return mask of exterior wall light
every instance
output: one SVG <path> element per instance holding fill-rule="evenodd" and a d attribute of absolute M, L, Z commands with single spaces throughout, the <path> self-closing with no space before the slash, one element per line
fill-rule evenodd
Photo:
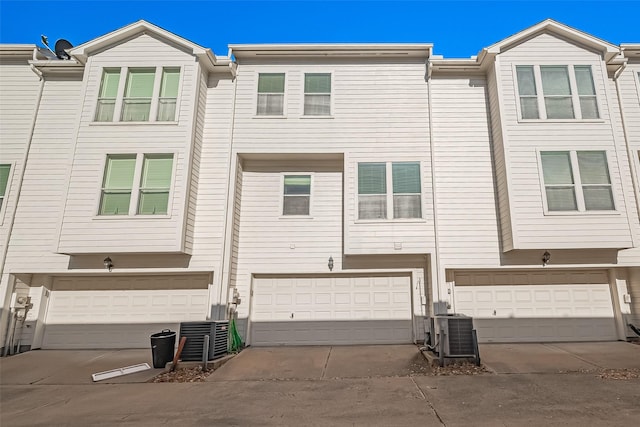
<path fill-rule="evenodd" d="M 549 264 L 551 258 L 551 254 L 547 251 L 545 251 L 542 257 L 542 263 L 543 267 Z"/>
<path fill-rule="evenodd" d="M 103 260 L 103 262 L 105 267 L 110 273 L 112 270 L 114 265 L 110 257 L 108 257 Z"/>
<path fill-rule="evenodd" d="M 334 261 L 332 257 L 330 256 L 328 260 L 328 267 L 330 271 L 332 271 L 334 266 Z"/>

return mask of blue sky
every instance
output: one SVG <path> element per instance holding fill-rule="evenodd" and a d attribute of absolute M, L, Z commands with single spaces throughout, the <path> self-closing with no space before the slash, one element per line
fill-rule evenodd
<path fill-rule="evenodd" d="M 551 18 L 613 43 L 640 42 L 640 0 L 614 1 L 415 1 L 243 1 L 171 1 L 167 0 L 117 1 L 18 1 L 0 0 L 0 43 L 40 44 L 40 34 L 46 34 L 52 44 L 59 38 L 64 38 L 77 45 L 141 19 L 149 21 L 198 44 L 212 49 L 217 55 L 226 55 L 228 43 L 311 43 L 334 42 L 350 43 L 367 42 L 411 43 L 433 43 L 435 53 L 450 57 L 468 57 L 477 53 L 480 49 L 547 18 Z"/>

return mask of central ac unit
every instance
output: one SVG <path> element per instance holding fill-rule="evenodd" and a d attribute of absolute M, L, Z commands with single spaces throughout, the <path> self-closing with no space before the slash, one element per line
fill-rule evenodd
<path fill-rule="evenodd" d="M 210 360 L 221 357 L 227 354 L 228 342 L 228 327 L 229 321 L 185 322 L 180 323 L 180 337 L 185 337 L 187 338 L 180 357 L 182 361 L 203 361 L 204 349 L 205 335 L 209 335 L 208 359 Z"/>
<path fill-rule="evenodd" d="M 444 315 L 434 316 L 434 329 L 435 339 L 437 343 L 438 352 L 444 357 L 478 357 L 477 345 L 477 341 L 474 336 L 473 322 L 473 318 L 459 314 Z"/>

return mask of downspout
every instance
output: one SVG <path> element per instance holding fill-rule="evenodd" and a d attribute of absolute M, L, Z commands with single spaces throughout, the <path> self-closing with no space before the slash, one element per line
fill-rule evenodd
<path fill-rule="evenodd" d="M 226 261 L 229 252 L 232 245 L 231 241 L 227 242 L 229 229 L 234 227 L 234 219 L 233 210 L 229 216 L 230 207 L 235 208 L 235 190 L 234 193 L 234 200 L 230 201 L 231 189 L 235 187 L 235 176 L 237 173 L 237 168 L 232 166 L 234 134 L 235 127 L 236 107 L 237 83 L 238 75 L 233 76 L 234 87 L 233 91 L 231 117 L 229 141 L 229 151 L 227 164 L 228 170 L 228 182 L 225 199 L 226 203 L 225 215 L 224 216 L 225 220 L 223 230 L 223 242 L 222 246 L 220 280 L 218 316 L 219 320 L 223 313 L 226 319 L 228 314 L 227 306 L 229 301 L 230 283 L 231 279 L 230 274 L 232 260 Z M 223 299 L 223 294 L 225 295 L 224 304 L 224 312 L 222 312 Z M 227 278 L 225 281 L 225 266 L 227 271 Z M 223 293 L 223 287 L 226 287 L 226 293 Z M 230 68 L 234 62 L 230 62 L 229 64 Z M 233 237 L 233 232 L 231 231 L 231 240 Z M 231 51 L 229 55 L 231 58 Z"/>
<path fill-rule="evenodd" d="M 437 191 L 435 167 L 435 154 L 433 130 L 432 97 L 432 91 L 431 84 L 432 74 L 431 51 L 428 59 L 427 57 L 427 84 L 428 106 L 429 134 L 430 162 L 431 172 L 433 216 L 434 238 L 434 260 L 436 272 L 435 276 L 436 282 L 438 302 L 442 300 L 441 293 L 441 285 L 442 281 L 441 274 L 439 241 L 438 213 L 437 208 Z M 427 309 L 427 313 L 431 310 Z"/>
<path fill-rule="evenodd" d="M 626 68 L 628 62 L 624 62 L 618 70 L 614 74 L 613 79 L 615 83 L 617 99 L 620 113 L 620 117 L 625 145 L 632 174 L 631 180 L 635 195 L 635 201 L 637 212 L 640 213 L 640 199 L 637 197 L 638 193 L 637 172 L 635 169 L 635 165 L 633 151 L 630 146 L 628 133 L 625 119 L 624 108 L 622 100 L 622 93 L 619 84 L 619 77 Z"/>
<path fill-rule="evenodd" d="M 5 249 L 2 254 L 2 258 L 0 261 L 0 281 L 4 273 L 4 269 L 7 256 L 9 250 L 12 233 L 19 204 L 21 194 L 22 184 L 25 174 L 32 141 L 44 87 L 44 80 L 42 72 L 36 68 L 33 64 L 30 64 L 31 70 L 39 77 L 40 85 L 38 92 L 34 113 L 30 127 L 29 134 L 22 163 L 22 168 L 19 175 L 17 185 L 18 189 L 12 214 L 9 221 L 6 240 L 7 244 Z M 6 329 L 5 339 L 8 339 L 9 335 L 9 327 L 11 322 L 7 322 Z M 5 300 L 6 302 L 6 297 L 9 293 L 9 282 L 7 282 L 7 288 L 5 296 Z"/>

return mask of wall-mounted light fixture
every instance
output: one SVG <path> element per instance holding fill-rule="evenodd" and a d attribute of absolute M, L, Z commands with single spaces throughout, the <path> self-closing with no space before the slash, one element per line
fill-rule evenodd
<path fill-rule="evenodd" d="M 111 272 L 114 266 L 114 265 L 110 257 L 106 257 L 103 261 L 105 268 L 110 272 Z"/>
<path fill-rule="evenodd" d="M 328 267 L 330 271 L 332 271 L 334 266 L 334 261 L 331 255 L 328 260 Z"/>
<path fill-rule="evenodd" d="M 551 258 L 551 254 L 547 251 L 545 251 L 542 257 L 542 263 L 543 267 L 549 264 Z"/>

